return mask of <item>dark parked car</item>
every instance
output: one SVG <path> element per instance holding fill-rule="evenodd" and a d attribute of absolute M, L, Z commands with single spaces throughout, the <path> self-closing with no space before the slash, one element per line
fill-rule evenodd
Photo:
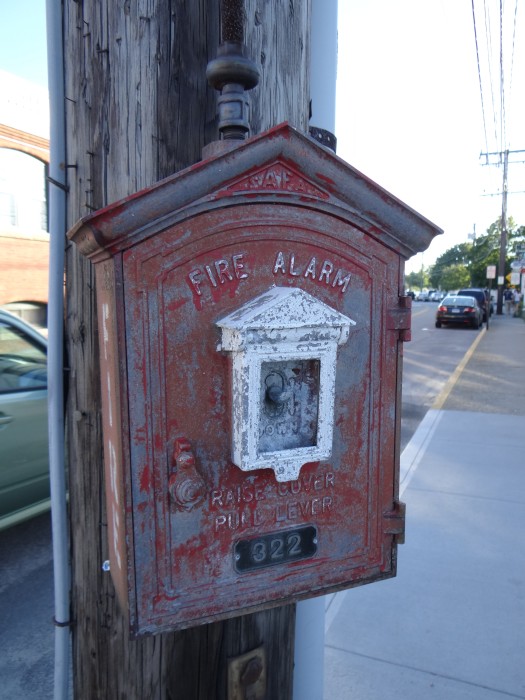
<path fill-rule="evenodd" d="M 482 311 L 475 297 L 471 296 L 450 295 L 444 298 L 437 309 L 435 322 L 436 328 L 440 328 L 444 324 L 453 324 L 468 325 L 477 330 L 482 324 Z"/>
<path fill-rule="evenodd" d="M 489 310 L 489 314 L 492 314 L 492 305 L 490 301 L 489 294 L 488 290 L 486 290 L 479 288 L 469 288 L 465 289 L 462 289 L 457 292 L 457 296 L 468 296 L 476 298 L 481 309 L 483 314 L 483 322 L 487 322 L 487 310 Z"/>
<path fill-rule="evenodd" d="M 22 320 L 0 309 L 0 530 L 48 510 L 50 506 L 47 411 L 47 342 L 44 336 Z"/>

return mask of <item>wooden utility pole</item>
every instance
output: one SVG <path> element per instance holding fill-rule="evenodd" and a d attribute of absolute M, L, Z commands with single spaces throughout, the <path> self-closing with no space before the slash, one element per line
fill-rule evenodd
<path fill-rule="evenodd" d="M 219 39 L 219 3 L 215 0 L 140 0 L 117 3 L 105 0 L 64 3 L 65 78 L 68 179 L 68 226 L 72 226 L 79 218 L 141 189 L 200 160 L 203 145 L 217 138 L 215 123 L 216 94 L 205 82 L 206 63 L 216 56 Z M 67 251 L 66 320 L 70 373 L 67 424 L 72 547 L 72 600 L 74 691 L 76 699 L 127 700 L 221 700 L 226 698 L 226 660 L 264 644 L 268 657 L 268 698 L 291 698 L 291 671 L 293 659 L 294 607 L 290 606 L 176 633 L 129 641 L 126 621 L 116 601 L 111 579 L 101 568 L 107 557 L 107 530 L 104 495 L 96 307 L 96 292 L 91 266 L 71 244 Z M 261 71 L 260 85 L 251 92 L 252 131 L 256 133 L 285 120 L 304 132 L 308 131 L 309 37 L 310 2 L 265 3 L 245 1 L 245 44 Z"/>
<path fill-rule="evenodd" d="M 503 179 L 502 190 L 502 211 L 501 224 L 500 247 L 498 270 L 498 279 L 497 315 L 503 314 L 503 294 L 505 283 L 505 273 L 507 246 L 507 204 L 508 182 L 508 160 L 509 152 L 507 149 L 504 153 Z M 499 279 L 503 279 L 503 283 L 499 284 Z"/>
<path fill-rule="evenodd" d="M 503 312 L 503 295 L 505 284 L 506 258 L 507 252 L 507 203 L 509 191 L 508 184 L 508 166 L 511 164 L 524 161 L 510 161 L 508 156 L 525 153 L 525 150 L 507 150 L 498 152 L 481 153 L 479 157 L 484 157 L 485 161 L 484 165 L 499 165 L 503 164 L 503 180 L 501 193 L 502 197 L 501 231 L 498 270 L 498 278 L 503 280 L 503 284 L 498 284 L 497 313 L 500 316 Z M 492 156 L 496 160 L 491 161 Z"/>

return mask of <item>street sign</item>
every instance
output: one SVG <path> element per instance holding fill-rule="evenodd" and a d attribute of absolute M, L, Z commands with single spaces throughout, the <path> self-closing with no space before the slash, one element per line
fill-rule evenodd
<path fill-rule="evenodd" d="M 486 271 L 486 278 L 489 279 L 495 279 L 496 277 L 496 265 L 488 265 Z"/>

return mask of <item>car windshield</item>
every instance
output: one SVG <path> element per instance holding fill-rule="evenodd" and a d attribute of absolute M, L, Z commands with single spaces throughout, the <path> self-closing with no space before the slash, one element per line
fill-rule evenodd
<path fill-rule="evenodd" d="M 0 393 L 23 391 L 30 389 L 41 389 L 47 387 L 47 360 L 45 351 L 32 342 L 22 331 L 0 320 Z"/>
<path fill-rule="evenodd" d="M 474 297 L 464 296 L 447 296 L 442 302 L 443 306 L 474 306 L 478 303 Z"/>
<path fill-rule="evenodd" d="M 477 290 L 471 289 L 473 290 L 461 290 L 458 294 L 461 296 L 472 296 L 480 301 L 480 302 L 486 299 L 485 291 L 481 290 Z"/>

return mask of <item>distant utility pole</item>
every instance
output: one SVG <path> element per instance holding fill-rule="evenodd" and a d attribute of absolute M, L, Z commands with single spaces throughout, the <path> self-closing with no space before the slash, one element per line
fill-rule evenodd
<path fill-rule="evenodd" d="M 480 157 L 485 156 L 485 161 L 484 165 L 499 165 L 503 161 L 502 207 L 500 245 L 500 251 L 498 269 L 498 279 L 497 314 L 502 316 L 503 302 L 503 292 L 505 280 L 506 251 L 507 245 L 507 206 L 508 184 L 508 176 L 509 154 L 525 153 L 525 150 L 516 150 L 510 151 L 508 149 L 502 152 L 481 153 Z M 497 156 L 497 160 L 490 162 L 490 157 Z"/>
<path fill-rule="evenodd" d="M 501 223 L 500 246 L 500 251 L 498 269 L 498 286 L 497 309 L 497 314 L 502 316 L 503 298 L 503 290 L 505 278 L 506 247 L 507 245 L 507 204 L 508 182 L 508 158 L 509 152 L 507 149 L 504 154 L 503 180 L 502 189 L 502 212 Z"/>

